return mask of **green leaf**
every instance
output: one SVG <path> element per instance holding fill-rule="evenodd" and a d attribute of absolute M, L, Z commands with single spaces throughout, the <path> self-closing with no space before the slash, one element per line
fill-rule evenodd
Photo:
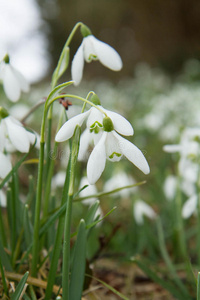
<path fill-rule="evenodd" d="M 200 272 L 198 272 L 197 286 L 197 300 L 200 300 Z"/>
<path fill-rule="evenodd" d="M 10 299 L 13 300 L 18 300 L 22 293 L 28 277 L 29 273 L 30 272 L 26 272 L 18 284 L 16 289 L 14 293 L 12 294 Z"/>
<path fill-rule="evenodd" d="M 178 299 L 185 300 L 187 300 L 192 299 L 178 290 L 176 286 L 170 282 L 165 279 L 163 279 L 157 275 L 154 271 L 147 266 L 149 264 L 141 262 L 141 258 L 140 260 L 136 258 L 132 258 L 132 261 L 136 263 L 141 270 L 150 278 L 155 282 L 162 286 L 163 288 L 167 290 Z"/>
<path fill-rule="evenodd" d="M 97 278 L 95 278 L 95 277 L 88 274 L 86 274 L 84 275 L 95 280 L 103 285 L 111 291 L 122 299 L 127 300 L 131 300 L 125 296 L 114 288 L 105 282 Z"/>
<path fill-rule="evenodd" d="M 3 265 L 7 271 L 12 271 L 11 263 L 10 262 L 8 258 L 7 254 L 4 249 L 2 243 L 0 239 L 0 254 L 1 260 Z"/>
<path fill-rule="evenodd" d="M 72 264 L 71 277 L 70 281 L 69 294 L 69 299 L 78 300 L 82 299 L 81 298 L 84 281 L 85 266 L 86 260 L 86 232 L 85 221 L 81 219 L 79 226 L 77 238 L 75 245 L 74 254 L 74 258 Z"/>

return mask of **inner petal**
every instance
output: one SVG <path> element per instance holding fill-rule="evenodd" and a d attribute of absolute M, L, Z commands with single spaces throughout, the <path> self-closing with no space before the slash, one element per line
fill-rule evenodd
<path fill-rule="evenodd" d="M 109 132 L 107 135 L 106 142 L 106 153 L 107 159 L 114 162 L 118 161 L 122 158 L 122 154 L 120 149 L 118 140 L 117 139 L 112 133 L 113 132 Z"/>

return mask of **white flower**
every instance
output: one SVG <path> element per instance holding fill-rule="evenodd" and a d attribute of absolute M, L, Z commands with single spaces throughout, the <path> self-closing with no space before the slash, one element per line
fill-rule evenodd
<path fill-rule="evenodd" d="M 134 203 L 134 208 L 133 212 L 135 220 L 138 225 L 142 225 L 144 222 L 144 216 L 145 216 L 151 219 L 155 219 L 156 218 L 156 214 L 155 212 L 148 204 L 141 200 L 137 200 L 135 204 Z"/>
<path fill-rule="evenodd" d="M 82 177 L 82 179 L 81 179 L 79 187 L 80 189 L 87 185 L 88 185 L 87 187 L 82 190 L 79 194 L 80 197 L 85 197 L 97 194 L 97 190 L 95 185 L 90 185 L 88 181 L 87 177 Z M 82 201 L 83 204 L 88 205 L 93 204 L 97 199 L 98 201 L 97 197 L 92 197 L 94 198 L 90 198 L 83 200 L 85 201 Z"/>
<path fill-rule="evenodd" d="M 77 125 L 81 126 L 86 119 L 87 119 L 87 129 L 88 129 L 90 133 L 95 133 L 95 134 L 99 133 L 99 129 L 103 129 L 103 122 L 104 114 L 97 109 L 93 107 L 86 112 L 77 115 L 73 117 L 66 122 L 64 124 L 60 129 L 56 135 L 55 140 L 58 142 L 62 142 L 71 138 Z M 133 135 L 133 129 L 130 123 L 123 117 L 117 113 L 107 110 L 100 106 L 99 106 L 111 119 L 113 123 L 115 130 L 121 134 L 126 136 Z M 89 138 L 86 138 L 85 142 L 88 144 L 89 142 Z M 99 136 L 97 140 L 99 140 L 100 136 Z"/>
<path fill-rule="evenodd" d="M 7 203 L 6 197 L 5 193 L 1 190 L 0 191 L 0 206 L 2 207 L 6 207 Z"/>
<path fill-rule="evenodd" d="M 100 177 L 105 167 L 106 159 L 108 159 L 113 162 L 118 161 L 124 156 L 143 172 L 144 174 L 148 174 L 150 171 L 149 166 L 142 152 L 133 144 L 129 141 L 120 136 L 117 132 L 113 130 L 114 131 L 108 132 L 105 131 L 97 144 L 94 148 L 89 158 L 87 165 L 87 176 L 90 184 L 94 184 Z"/>
<path fill-rule="evenodd" d="M 177 188 L 177 177 L 173 175 L 169 175 L 165 180 L 163 190 L 164 188 L 165 197 L 166 195 L 167 200 L 171 200 L 170 201 L 174 199 L 176 194 Z"/>
<path fill-rule="evenodd" d="M 3 82 L 3 86 L 6 96 L 13 102 L 15 102 L 19 100 L 22 91 L 24 92 L 28 92 L 29 90 L 29 85 L 28 83 L 22 74 L 9 63 L 5 63 L 4 60 L 1 64 L 0 69 L 0 80 L 4 81 Z"/>
<path fill-rule="evenodd" d="M 72 74 L 72 81 L 73 79 L 75 85 L 79 84 L 82 78 L 83 71 L 84 65 L 84 59 L 86 62 L 90 62 L 93 60 L 98 60 L 106 67 L 114 71 L 118 71 L 121 70 L 122 66 L 122 61 L 118 53 L 112 47 L 105 43 L 99 40 L 92 35 L 87 35 L 89 36 L 84 37 L 82 42 L 76 53 L 73 58 L 71 70 Z"/>
<path fill-rule="evenodd" d="M 104 191 L 107 192 L 126 186 L 132 185 L 136 183 L 134 179 L 131 176 L 124 172 L 121 171 L 116 174 L 115 174 L 108 180 L 106 182 L 104 186 Z M 135 187 L 124 189 L 120 191 L 113 194 L 113 196 L 118 197 L 116 196 L 127 197 L 131 195 L 131 194 L 136 192 L 137 190 L 137 186 Z"/>
<path fill-rule="evenodd" d="M 9 157 L 4 154 L 0 151 L 0 178 L 5 178 L 11 170 L 12 169 L 12 165 L 10 160 Z"/>
<path fill-rule="evenodd" d="M 190 216 L 196 212 L 197 208 L 197 205 L 198 197 L 196 194 L 192 196 L 184 203 L 182 210 L 182 217 L 186 219 L 190 217 Z"/>
<path fill-rule="evenodd" d="M 34 144 L 36 138 L 34 134 L 28 131 L 24 128 L 20 122 L 11 116 L 7 116 L 0 121 L 0 151 L 2 151 L 3 152 L 7 147 L 10 142 L 14 148 L 19 151 L 23 153 L 27 153 L 29 150 L 31 144 Z"/>

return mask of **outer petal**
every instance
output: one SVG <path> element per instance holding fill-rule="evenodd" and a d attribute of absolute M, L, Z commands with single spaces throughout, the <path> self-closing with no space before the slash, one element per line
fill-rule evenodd
<path fill-rule="evenodd" d="M 83 41 L 82 43 L 75 54 L 73 59 L 72 62 L 71 71 L 72 77 L 73 82 L 74 80 L 74 85 L 78 85 L 81 81 L 83 73 L 84 63 L 84 54 Z"/>
<path fill-rule="evenodd" d="M 81 126 L 83 122 L 88 115 L 90 111 L 87 111 L 87 112 L 80 114 L 77 115 L 73 117 L 66 122 L 64 124 L 60 129 L 56 135 L 55 140 L 58 142 L 62 142 L 67 140 L 71 138 L 73 135 L 76 125 L 77 125 Z"/>
<path fill-rule="evenodd" d="M 143 219 L 145 215 L 146 216 L 150 218 L 150 219 L 154 219 L 156 216 L 156 214 L 152 208 L 147 204 L 143 201 L 141 200 L 139 200 L 135 203 L 134 208 L 134 212 L 135 221 L 136 221 L 138 225 L 142 225 L 144 221 Z"/>
<path fill-rule="evenodd" d="M 13 71 L 12 67 L 8 64 L 5 67 L 4 73 L 3 84 L 4 90 L 6 94 L 7 97 L 13 102 L 19 101 L 18 100 L 19 98 L 21 93 L 20 89 L 20 85 Z"/>
<path fill-rule="evenodd" d="M 115 135 L 119 142 L 119 146 L 123 155 L 137 167 L 145 174 L 147 174 L 151 171 L 150 170 L 149 166 L 142 152 L 133 144 L 129 141 L 125 139 L 119 135 L 115 132 L 112 133 Z"/>
<path fill-rule="evenodd" d="M 182 146 L 179 144 L 175 144 L 173 145 L 165 145 L 163 148 L 164 151 L 167 152 L 172 153 L 176 152 L 180 152 L 182 150 Z"/>
<path fill-rule="evenodd" d="M 98 143 L 93 150 L 89 158 L 87 165 L 87 174 L 88 180 L 90 184 L 95 184 L 95 183 L 100 177 L 105 167 L 106 161 L 106 157 L 105 142 L 107 135 L 107 134 L 105 131 Z"/>
<path fill-rule="evenodd" d="M 18 81 L 20 87 L 23 92 L 28 92 L 30 87 L 29 84 L 25 78 L 18 70 L 11 66 L 10 66 L 12 69 L 12 71 Z"/>
<path fill-rule="evenodd" d="M 88 129 L 85 129 L 83 133 L 81 134 L 80 141 L 79 152 L 78 156 L 78 160 L 83 161 L 87 158 L 87 151 L 89 147 L 91 140 L 91 135 L 92 135 Z"/>
<path fill-rule="evenodd" d="M 192 196 L 184 203 L 182 210 L 182 215 L 184 219 L 188 218 L 195 212 L 197 207 L 197 203 L 198 199 L 196 194 Z"/>
<path fill-rule="evenodd" d="M 1 152 L 0 153 L 0 178 L 5 178 L 10 171 L 11 171 L 12 167 L 11 163 L 8 157 Z"/>
<path fill-rule="evenodd" d="M 17 121 L 16 123 L 15 120 L 15 119 L 11 117 L 8 117 L 4 119 L 6 124 L 8 135 L 9 138 L 11 142 L 17 150 L 23 153 L 27 153 L 29 151 L 30 143 L 29 138 L 27 132 L 23 126 L 19 126 Z"/>
<path fill-rule="evenodd" d="M 101 63 L 105 66 L 114 71 L 118 71 L 121 70 L 123 64 L 121 58 L 115 49 L 91 35 L 90 38 L 93 43 L 94 48 L 98 58 Z"/>
<path fill-rule="evenodd" d="M 126 136 L 130 136 L 134 134 L 134 131 L 132 126 L 129 121 L 124 118 L 124 117 L 119 114 L 118 113 L 107 110 L 104 109 L 107 114 L 111 119 L 113 123 L 114 127 L 115 130 L 121 134 Z"/>

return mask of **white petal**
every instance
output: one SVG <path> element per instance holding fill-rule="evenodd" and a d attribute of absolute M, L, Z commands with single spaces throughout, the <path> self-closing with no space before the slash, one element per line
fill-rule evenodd
<path fill-rule="evenodd" d="M 0 191 L 0 206 L 2 207 L 6 207 L 7 203 L 7 201 L 5 193 L 1 190 Z"/>
<path fill-rule="evenodd" d="M 3 152 L 5 147 L 6 141 L 6 129 L 4 120 L 1 120 L 0 125 L 0 151 Z"/>
<path fill-rule="evenodd" d="M 100 177 L 105 167 L 106 161 L 106 160 L 105 141 L 107 136 L 107 134 L 105 131 L 98 143 L 94 148 L 89 158 L 87 165 L 87 174 L 88 180 L 90 184 L 95 184 L 95 183 Z"/>
<path fill-rule="evenodd" d="M 134 131 L 132 126 L 129 121 L 124 118 L 124 117 L 119 114 L 118 113 L 107 110 L 104 109 L 108 116 L 109 117 L 110 117 L 113 123 L 114 127 L 115 130 L 121 134 L 126 136 L 130 136 L 134 134 Z"/>
<path fill-rule="evenodd" d="M 93 43 L 92 35 L 90 35 L 88 36 L 83 39 L 84 49 L 84 58 L 86 61 L 87 62 L 91 62 L 92 60 L 96 60 L 98 59 L 97 56 Z"/>
<path fill-rule="evenodd" d="M 30 88 L 29 84 L 23 75 L 17 70 L 13 67 L 11 66 L 13 73 L 15 76 L 18 82 L 20 87 L 23 92 L 28 92 Z"/>
<path fill-rule="evenodd" d="M 154 219 L 156 217 L 156 213 L 154 211 L 148 204 L 141 200 L 137 200 L 134 206 L 134 214 L 135 220 L 138 225 L 142 225 L 144 221 L 143 218 L 145 216 L 149 217 L 150 219 Z"/>
<path fill-rule="evenodd" d="M 73 59 L 72 62 L 71 71 L 72 77 L 73 82 L 74 80 L 74 85 L 77 86 L 81 81 L 83 73 L 84 63 L 84 58 L 83 45 L 83 41 L 82 43 L 75 54 Z"/>
<path fill-rule="evenodd" d="M 3 83 L 4 90 L 6 95 L 11 101 L 16 102 L 20 97 L 21 92 L 20 89 L 20 85 L 10 65 L 6 65 L 4 76 Z"/>
<path fill-rule="evenodd" d="M 77 125 L 81 126 L 87 116 L 88 116 L 89 112 L 88 110 L 87 112 L 80 114 L 77 115 L 73 117 L 66 122 L 64 124 L 60 129 L 56 135 L 55 139 L 57 142 L 61 142 L 65 141 L 69 139 L 73 136 L 76 125 Z"/>
<path fill-rule="evenodd" d="M 18 126 L 20 125 L 16 124 L 15 119 L 11 117 L 8 117 L 3 120 L 5 120 L 8 133 L 8 136 L 11 142 L 17 150 L 23 153 L 27 153 L 28 152 L 30 147 L 30 143 L 29 138 L 27 132 L 23 126 Z"/>
<path fill-rule="evenodd" d="M 102 123 L 103 125 L 103 116 L 102 112 L 101 112 L 97 109 L 94 107 L 93 106 L 90 110 L 90 114 L 87 121 L 87 125 L 88 129 L 96 123 L 94 122 L 98 122 L 97 125 L 97 127 L 99 122 L 99 127 L 103 127 Z"/>
<path fill-rule="evenodd" d="M 182 146 L 179 144 L 175 144 L 173 145 L 165 145 L 163 148 L 164 151 L 167 152 L 172 153 L 176 152 L 180 152 L 182 150 Z"/>
<path fill-rule="evenodd" d="M 197 195 L 194 195 L 188 199 L 184 204 L 182 210 L 182 215 L 184 219 L 185 217 L 185 219 L 190 217 L 197 209 L 197 202 L 198 200 Z"/>
<path fill-rule="evenodd" d="M 106 157 L 110 160 L 114 162 L 119 161 L 122 157 L 122 153 L 120 148 L 119 141 L 113 134 L 114 131 L 107 133 L 106 143 Z"/>
<path fill-rule="evenodd" d="M 84 161 L 87 157 L 87 151 L 89 148 L 89 147 L 91 140 L 91 135 L 92 135 L 88 129 L 87 129 L 81 134 L 80 141 L 79 149 L 78 160 L 80 161 Z"/>
<path fill-rule="evenodd" d="M 11 163 L 8 157 L 1 152 L 0 153 L 0 178 L 5 178 L 10 171 L 11 171 L 12 167 Z"/>
<path fill-rule="evenodd" d="M 105 66 L 114 71 L 118 71 L 121 70 L 123 64 L 122 63 L 121 57 L 119 55 L 116 50 L 107 44 L 99 40 L 93 36 L 91 34 L 90 39 L 92 40 L 95 51 L 100 62 Z"/>
<path fill-rule="evenodd" d="M 148 174 L 150 171 L 149 166 L 142 152 L 133 144 L 129 141 L 125 139 L 119 135 L 115 132 L 113 133 L 119 141 L 119 146 L 123 155 L 137 167 L 145 174 Z"/>

